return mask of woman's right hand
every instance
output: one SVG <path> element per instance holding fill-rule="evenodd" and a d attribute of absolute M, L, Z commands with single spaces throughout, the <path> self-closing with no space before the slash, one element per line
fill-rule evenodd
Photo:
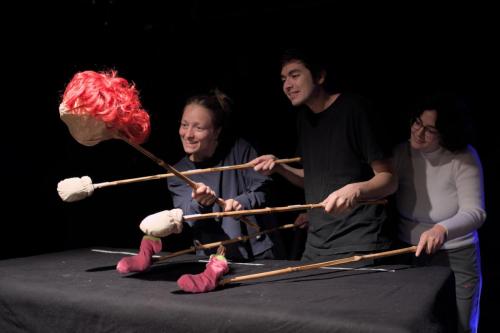
<path fill-rule="evenodd" d="M 200 204 L 204 206 L 209 206 L 213 205 L 217 198 L 217 197 L 214 191 L 208 186 L 202 183 L 197 183 L 197 188 L 192 191 L 192 198 L 198 202 Z"/>
<path fill-rule="evenodd" d="M 421 234 L 415 255 L 418 257 L 421 253 L 425 251 L 426 253 L 430 255 L 438 251 L 443 245 L 446 241 L 447 235 L 447 230 L 441 224 L 436 224 L 434 227 L 426 231 Z"/>

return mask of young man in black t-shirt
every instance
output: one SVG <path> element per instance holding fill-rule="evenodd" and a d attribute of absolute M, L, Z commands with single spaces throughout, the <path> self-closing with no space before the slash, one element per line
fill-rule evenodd
<path fill-rule="evenodd" d="M 304 253 L 302 258 L 308 260 L 329 260 L 349 256 L 355 253 L 370 252 L 389 248 L 390 243 L 385 231 L 387 216 L 384 205 L 358 205 L 357 201 L 378 199 L 395 192 L 397 184 L 392 172 L 390 163 L 377 141 L 366 112 L 366 103 L 357 95 L 331 92 L 326 85 L 327 72 L 325 66 L 308 58 L 306 54 L 291 50 L 283 56 L 281 74 L 284 93 L 298 110 L 298 151 L 302 158 L 303 169 L 294 168 L 287 165 L 273 163 L 277 158 L 273 155 L 263 155 L 254 160 L 255 170 L 265 174 L 277 172 L 294 184 L 304 188 L 306 203 L 323 203 L 325 210 L 310 210 L 305 218 L 301 215 L 300 223 L 308 222 L 308 235 Z"/>

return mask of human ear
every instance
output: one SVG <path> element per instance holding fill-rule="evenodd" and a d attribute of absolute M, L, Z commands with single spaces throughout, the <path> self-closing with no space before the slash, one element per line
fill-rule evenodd
<path fill-rule="evenodd" d="M 324 83 L 326 79 L 327 74 L 325 70 L 321 70 L 319 74 L 317 79 L 317 83 L 320 85 L 324 84 Z"/>

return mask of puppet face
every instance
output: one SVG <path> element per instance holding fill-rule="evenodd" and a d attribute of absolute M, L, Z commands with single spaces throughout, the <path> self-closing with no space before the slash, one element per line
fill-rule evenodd
<path fill-rule="evenodd" d="M 115 131 L 107 128 L 104 122 L 90 115 L 70 113 L 68 107 L 63 103 L 60 104 L 59 111 L 61 120 L 66 124 L 73 138 L 82 145 L 89 146 L 93 146 L 103 141 L 117 137 Z"/>
<path fill-rule="evenodd" d="M 191 160 L 197 162 L 205 160 L 211 157 L 215 151 L 220 130 L 215 128 L 213 124 L 212 115 L 211 111 L 204 107 L 198 104 L 193 103 L 185 106 L 179 130 L 179 133 L 185 153 L 188 154 Z"/>

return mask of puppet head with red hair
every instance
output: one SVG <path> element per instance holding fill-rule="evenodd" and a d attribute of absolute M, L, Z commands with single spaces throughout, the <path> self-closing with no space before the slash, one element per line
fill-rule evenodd
<path fill-rule="evenodd" d="M 149 116 L 142 108 L 136 88 L 125 79 L 118 77 L 116 71 L 104 72 L 84 71 L 76 74 L 66 87 L 59 109 L 61 119 L 66 123 L 72 136 L 80 143 L 87 146 L 92 146 L 102 141 L 110 139 L 122 139 L 138 145 L 145 141 L 149 134 L 150 130 Z"/>

